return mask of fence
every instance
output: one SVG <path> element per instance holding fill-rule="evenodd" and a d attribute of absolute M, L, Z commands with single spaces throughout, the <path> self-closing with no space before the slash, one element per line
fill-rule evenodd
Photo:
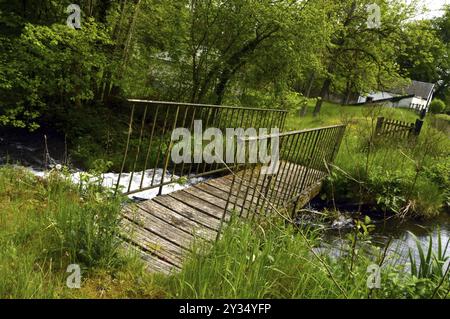
<path fill-rule="evenodd" d="M 423 121 L 418 119 L 417 119 L 415 123 L 409 123 L 397 120 L 387 119 L 383 117 L 378 117 L 376 126 L 375 135 L 377 137 L 381 136 L 385 136 L 401 138 L 408 138 L 414 136 L 419 136 L 423 125 Z"/>
<path fill-rule="evenodd" d="M 345 124 L 321 128 L 290 132 L 258 137 L 257 140 L 267 139 L 272 141 L 276 138 L 279 143 L 279 164 L 277 172 L 271 175 L 262 173 L 261 164 L 248 163 L 237 165 L 234 170 L 232 185 L 225 211 L 233 211 L 241 216 L 252 218 L 257 215 L 265 215 L 274 209 L 288 209 L 293 206 L 306 190 L 310 190 L 313 185 L 321 181 L 328 173 L 328 164 L 333 162 L 338 152 L 345 130 Z M 245 141 L 251 143 L 251 138 Z M 252 147 L 248 144 L 247 148 Z"/>
<path fill-rule="evenodd" d="M 116 183 L 116 193 L 121 186 L 124 194 L 131 194 L 152 189 L 159 188 L 159 194 L 162 193 L 163 186 L 183 181 L 188 178 L 219 174 L 229 169 L 220 163 L 211 164 L 201 163 L 194 163 L 194 158 L 190 163 L 175 164 L 171 159 L 171 152 L 173 145 L 171 138 L 172 131 L 176 128 L 185 128 L 193 132 L 196 121 L 201 120 L 203 130 L 212 127 L 224 130 L 228 128 L 276 128 L 283 129 L 286 117 L 288 111 L 276 109 L 264 109 L 198 104 L 169 102 L 138 100 L 130 100 L 131 112 L 127 136 L 126 147 L 118 179 Z M 234 163 L 230 163 L 231 167 L 234 168 Z M 126 174 L 125 169 L 131 172 Z"/>

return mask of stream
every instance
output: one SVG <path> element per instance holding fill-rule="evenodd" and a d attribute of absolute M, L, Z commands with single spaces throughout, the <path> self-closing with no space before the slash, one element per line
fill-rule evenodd
<path fill-rule="evenodd" d="M 386 220 L 380 220 L 372 219 L 372 223 L 375 227 L 370 234 L 370 241 L 376 246 L 384 250 L 387 244 L 389 244 L 387 251 L 387 262 L 394 266 L 399 264 L 403 265 L 410 262 L 409 255 L 410 250 L 417 261 L 419 257 L 416 240 L 423 247 L 425 254 L 429 246 L 430 236 L 432 241 L 433 252 L 438 252 L 438 242 L 440 237 L 443 250 L 448 243 L 448 247 L 444 255 L 450 259 L 450 214 L 443 211 L 440 215 L 429 220 L 415 220 L 409 219 L 401 221 L 395 218 L 389 218 Z M 348 253 L 349 248 L 347 235 L 352 231 L 352 219 L 350 216 L 344 217 L 341 216 L 331 223 L 321 223 L 313 225 L 326 229 L 319 250 L 337 258 Z"/>
<path fill-rule="evenodd" d="M 0 130 L 0 165 L 10 164 L 23 166 L 38 176 L 44 176 L 47 170 L 57 164 L 65 163 L 67 159 L 66 144 L 63 137 L 54 132 L 48 131 L 39 131 L 32 133 L 21 130 Z M 430 233 L 433 243 L 433 249 L 437 249 L 437 240 L 439 231 L 444 247 L 450 239 L 450 213 L 444 211 L 440 216 L 428 221 L 419 221 L 409 220 L 402 222 L 393 218 L 388 220 L 374 221 L 376 227 L 372 234 L 372 242 L 382 247 L 392 238 L 388 250 L 391 254 L 399 254 L 398 258 L 393 258 L 396 262 L 401 263 L 409 262 L 408 254 L 410 247 L 417 254 L 416 243 L 410 232 L 414 234 L 425 249 L 428 247 Z M 328 250 L 330 254 L 338 256 L 342 253 L 340 249 L 345 241 L 345 237 L 349 230 L 346 224 L 351 218 L 335 221 L 335 227 L 326 231 L 322 249 Z M 139 183 L 143 173 L 145 178 L 150 178 L 155 174 L 156 180 L 162 176 L 161 169 L 133 173 L 132 183 Z M 202 178 L 189 180 L 185 185 L 167 185 L 163 190 L 164 194 L 188 187 L 203 180 Z M 149 199 L 157 195 L 158 189 L 130 195 L 130 198 L 137 200 Z M 104 186 L 111 187 L 117 179 L 117 173 L 105 173 L 104 178 Z M 74 166 L 72 177 L 73 182 L 77 183 L 83 170 Z M 127 185 L 131 177 L 129 173 L 122 177 L 121 184 Z M 445 254 L 450 257 L 450 246 Z M 165 178 L 171 178 L 170 173 Z"/>

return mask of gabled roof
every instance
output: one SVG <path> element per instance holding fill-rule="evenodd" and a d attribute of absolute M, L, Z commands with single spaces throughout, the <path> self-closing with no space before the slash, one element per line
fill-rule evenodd
<path fill-rule="evenodd" d="M 428 100 L 428 99 L 433 92 L 435 84 L 426 82 L 417 81 L 413 80 L 409 86 L 403 88 L 392 90 L 392 92 L 397 94 L 404 95 L 413 95 L 417 97 L 420 97 L 426 100 Z"/>

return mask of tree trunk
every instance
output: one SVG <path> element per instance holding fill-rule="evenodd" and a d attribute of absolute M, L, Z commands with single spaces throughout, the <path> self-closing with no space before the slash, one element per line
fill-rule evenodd
<path fill-rule="evenodd" d="M 329 77 L 324 81 L 320 94 L 320 98 L 316 103 L 315 110 L 314 108 L 313 116 L 316 117 L 320 112 L 323 102 L 324 99 L 327 95 L 332 82 L 330 78 Z"/>
<path fill-rule="evenodd" d="M 138 15 L 141 2 L 141 0 L 136 0 L 135 5 L 135 9 L 130 25 L 127 38 L 125 45 L 123 59 L 123 66 L 121 74 L 126 70 L 129 59 L 130 52 L 130 48 L 132 43 L 133 34 L 135 29 L 136 22 Z"/>
<path fill-rule="evenodd" d="M 120 46 L 119 39 L 122 30 L 123 20 L 126 14 L 127 0 L 122 0 L 120 7 L 120 19 L 115 25 L 113 29 L 112 35 L 112 39 L 118 43 L 113 47 L 110 57 L 111 60 L 115 60 L 116 55 L 119 47 Z M 112 79 L 112 71 L 109 69 L 105 71 L 103 76 L 101 88 L 101 92 L 100 97 L 103 102 L 109 97 L 109 93 L 111 89 Z"/>
<path fill-rule="evenodd" d="M 308 99 L 310 96 L 310 95 L 312 88 L 314 82 L 316 77 L 316 73 L 315 72 L 311 72 L 313 73 L 311 74 L 309 80 L 309 84 L 307 90 L 305 94 L 305 95 Z"/>

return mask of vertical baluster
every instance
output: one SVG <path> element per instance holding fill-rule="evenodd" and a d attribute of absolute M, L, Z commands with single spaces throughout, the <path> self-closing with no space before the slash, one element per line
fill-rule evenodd
<path fill-rule="evenodd" d="M 185 105 L 184 106 L 185 109 L 181 125 L 180 127 L 175 127 L 178 128 L 185 128 L 186 124 L 186 123 L 188 112 L 189 107 Z M 172 176 L 171 177 L 171 181 L 174 181 L 174 175 L 178 173 L 176 172 L 177 164 L 175 163 L 172 170 L 173 172 Z M 183 165 L 181 171 L 179 174 L 180 177 L 183 177 Z M 171 154 L 168 155 L 171 156 Z"/>
<path fill-rule="evenodd" d="M 307 173 L 308 150 L 311 145 L 312 145 L 313 141 L 313 136 L 312 132 L 304 132 L 306 133 L 302 133 L 302 144 L 300 147 L 299 154 L 299 158 L 298 162 L 299 166 L 299 173 L 294 185 L 295 185 L 294 189 L 295 189 L 297 194 L 301 194 L 302 190 L 303 192 L 302 186 L 302 182 L 305 177 Z"/>
<path fill-rule="evenodd" d="M 194 128 L 195 114 L 197 111 L 197 107 L 195 106 L 189 106 L 187 108 L 189 111 L 191 107 L 192 107 L 192 109 L 191 122 L 189 126 L 189 130 L 191 133 L 192 135 Z M 189 164 L 189 172 L 186 174 L 188 178 L 190 178 L 192 166 L 194 164 L 192 164 L 194 160 L 193 156 L 191 156 L 191 163 L 187 163 Z M 184 161 L 182 165 L 181 163 L 181 173 L 183 176 L 184 171 L 184 167 L 186 164 Z M 193 145 L 191 145 L 190 153 L 191 152 L 192 154 Z M 191 142 L 192 144 L 192 139 Z"/>
<path fill-rule="evenodd" d="M 132 130 L 134 119 L 135 105 L 133 102 L 130 118 L 126 146 L 120 172 L 118 178 L 115 190 L 115 194 L 117 194 L 118 189 L 119 189 L 121 177 L 123 173 L 128 153 Z"/>
<path fill-rule="evenodd" d="M 156 123 L 158 117 L 159 109 L 160 105 L 158 104 L 156 108 L 156 112 L 155 112 L 151 130 L 150 138 L 147 150 L 144 166 L 143 170 L 144 172 L 142 175 L 139 188 L 142 189 L 145 175 L 145 172 L 147 169 L 148 160 L 149 158 L 152 146 Z"/>
<path fill-rule="evenodd" d="M 214 115 L 216 114 L 216 110 L 217 109 L 208 107 L 207 110 L 207 115 L 206 124 L 203 128 L 203 133 L 206 129 L 210 128 L 210 123 L 212 117 L 212 121 L 214 121 Z M 203 168 L 201 172 L 202 173 L 204 173 L 206 171 L 206 167 L 207 163 L 206 163 L 203 158 Z M 200 174 L 200 168 L 201 164 L 199 163 L 197 166 L 197 174 Z M 202 146 L 202 150 L 203 152 L 203 148 Z"/>
<path fill-rule="evenodd" d="M 135 171 L 136 171 L 136 165 L 138 161 L 141 147 L 144 129 L 146 118 L 148 107 L 148 105 L 145 106 L 144 114 L 142 119 L 140 131 L 139 140 L 138 144 L 135 158 L 132 171 L 130 177 L 128 188 L 127 192 L 130 192 L 131 187 Z M 142 175 L 144 175 L 144 172 L 142 172 Z"/>
<path fill-rule="evenodd" d="M 272 178 L 272 176 L 268 174 L 265 174 L 262 181 L 261 190 L 258 195 L 257 201 L 256 204 L 256 208 L 257 210 L 260 204 L 261 204 L 261 210 L 265 209 L 264 208 L 265 200 L 265 196 L 267 195 Z M 274 128 L 277 119 L 275 116 L 274 117 L 272 111 L 267 119 L 270 121 L 269 127 L 267 127 L 271 129 Z M 269 139 L 267 142 L 268 147 L 272 148 L 272 139 Z M 267 133 L 271 134 L 271 131 Z"/>
<path fill-rule="evenodd" d="M 258 210 L 259 196 L 258 197 L 256 204 L 255 201 L 255 196 L 257 192 L 259 195 L 263 192 L 264 184 L 265 183 L 261 181 L 261 168 L 262 164 L 260 162 L 259 168 L 257 171 L 257 175 L 255 183 L 255 187 L 254 187 L 250 202 L 254 205 L 255 209 L 255 213 L 252 217 L 252 221 L 254 218 L 255 214 L 259 214 Z M 267 129 L 267 134 L 268 134 L 272 133 L 268 130 L 270 129 L 268 124 L 270 117 L 266 116 L 269 114 L 265 111 L 264 111 L 259 112 L 259 113 L 262 119 L 261 120 L 261 126 L 259 127 Z M 270 139 L 266 137 L 267 148 L 268 146 L 269 148 L 269 143 Z M 259 132 L 258 130 L 259 142 L 261 142 L 261 136 L 259 136 Z M 259 148 L 260 146 L 258 143 L 258 151 L 259 153 Z"/>
<path fill-rule="evenodd" d="M 168 166 L 170 159 L 171 150 L 173 143 L 170 137 L 170 141 L 168 147 L 167 147 L 164 159 L 165 159 L 164 163 L 164 167 L 163 169 L 159 191 L 159 195 L 161 195 L 163 189 L 165 176 L 168 168 Z M 176 112 L 172 127 L 172 131 L 176 129 L 177 124 L 180 107 L 180 105 L 177 105 Z"/>
<path fill-rule="evenodd" d="M 296 163 L 300 152 L 299 151 L 299 142 L 301 139 L 301 134 L 295 134 L 292 139 L 295 139 L 293 150 L 293 154 L 290 156 L 289 161 L 289 168 L 288 166 L 289 176 L 286 182 L 287 187 L 286 192 L 282 198 L 282 202 L 284 206 L 289 200 L 293 197 L 292 193 L 293 194 L 295 190 L 295 186 L 294 182 L 296 178 L 299 165 Z"/>
<path fill-rule="evenodd" d="M 161 156 L 162 146 L 164 139 L 165 136 L 167 123 L 169 114 L 170 107 L 168 104 L 166 107 L 166 112 L 164 120 L 163 126 L 160 137 L 159 138 L 159 143 L 158 148 L 157 159 L 154 166 L 152 179 L 151 182 L 151 186 L 155 186 L 154 182 L 155 180 L 156 171 L 159 167 L 159 161 Z"/>
<path fill-rule="evenodd" d="M 249 166 L 251 170 L 250 179 L 247 184 L 247 185 L 244 196 L 244 204 L 241 210 L 240 215 L 241 217 L 244 210 L 245 201 L 247 201 L 248 194 L 249 190 L 253 185 L 253 183 L 252 183 L 255 170 L 255 168 L 257 165 L 257 163 L 253 163 L 255 164 L 249 162 Z M 258 119 L 255 116 L 255 111 L 253 110 L 249 113 L 253 114 L 251 116 L 251 120 L 248 128 L 252 128 L 254 125 L 254 121 Z M 258 152 L 258 146 L 256 145 L 256 150 L 254 147 L 250 148 L 250 144 L 249 145 L 248 149 L 249 153 L 249 157 L 251 152 Z M 253 204 L 250 200 L 249 204 L 249 208 L 247 214 L 247 218 L 249 213 L 250 215 L 252 208 Z M 258 141 L 259 140 L 256 140 L 256 144 L 257 144 Z M 253 186 L 256 188 L 257 186 L 258 185 Z M 257 157 L 257 153 L 256 154 Z"/>

